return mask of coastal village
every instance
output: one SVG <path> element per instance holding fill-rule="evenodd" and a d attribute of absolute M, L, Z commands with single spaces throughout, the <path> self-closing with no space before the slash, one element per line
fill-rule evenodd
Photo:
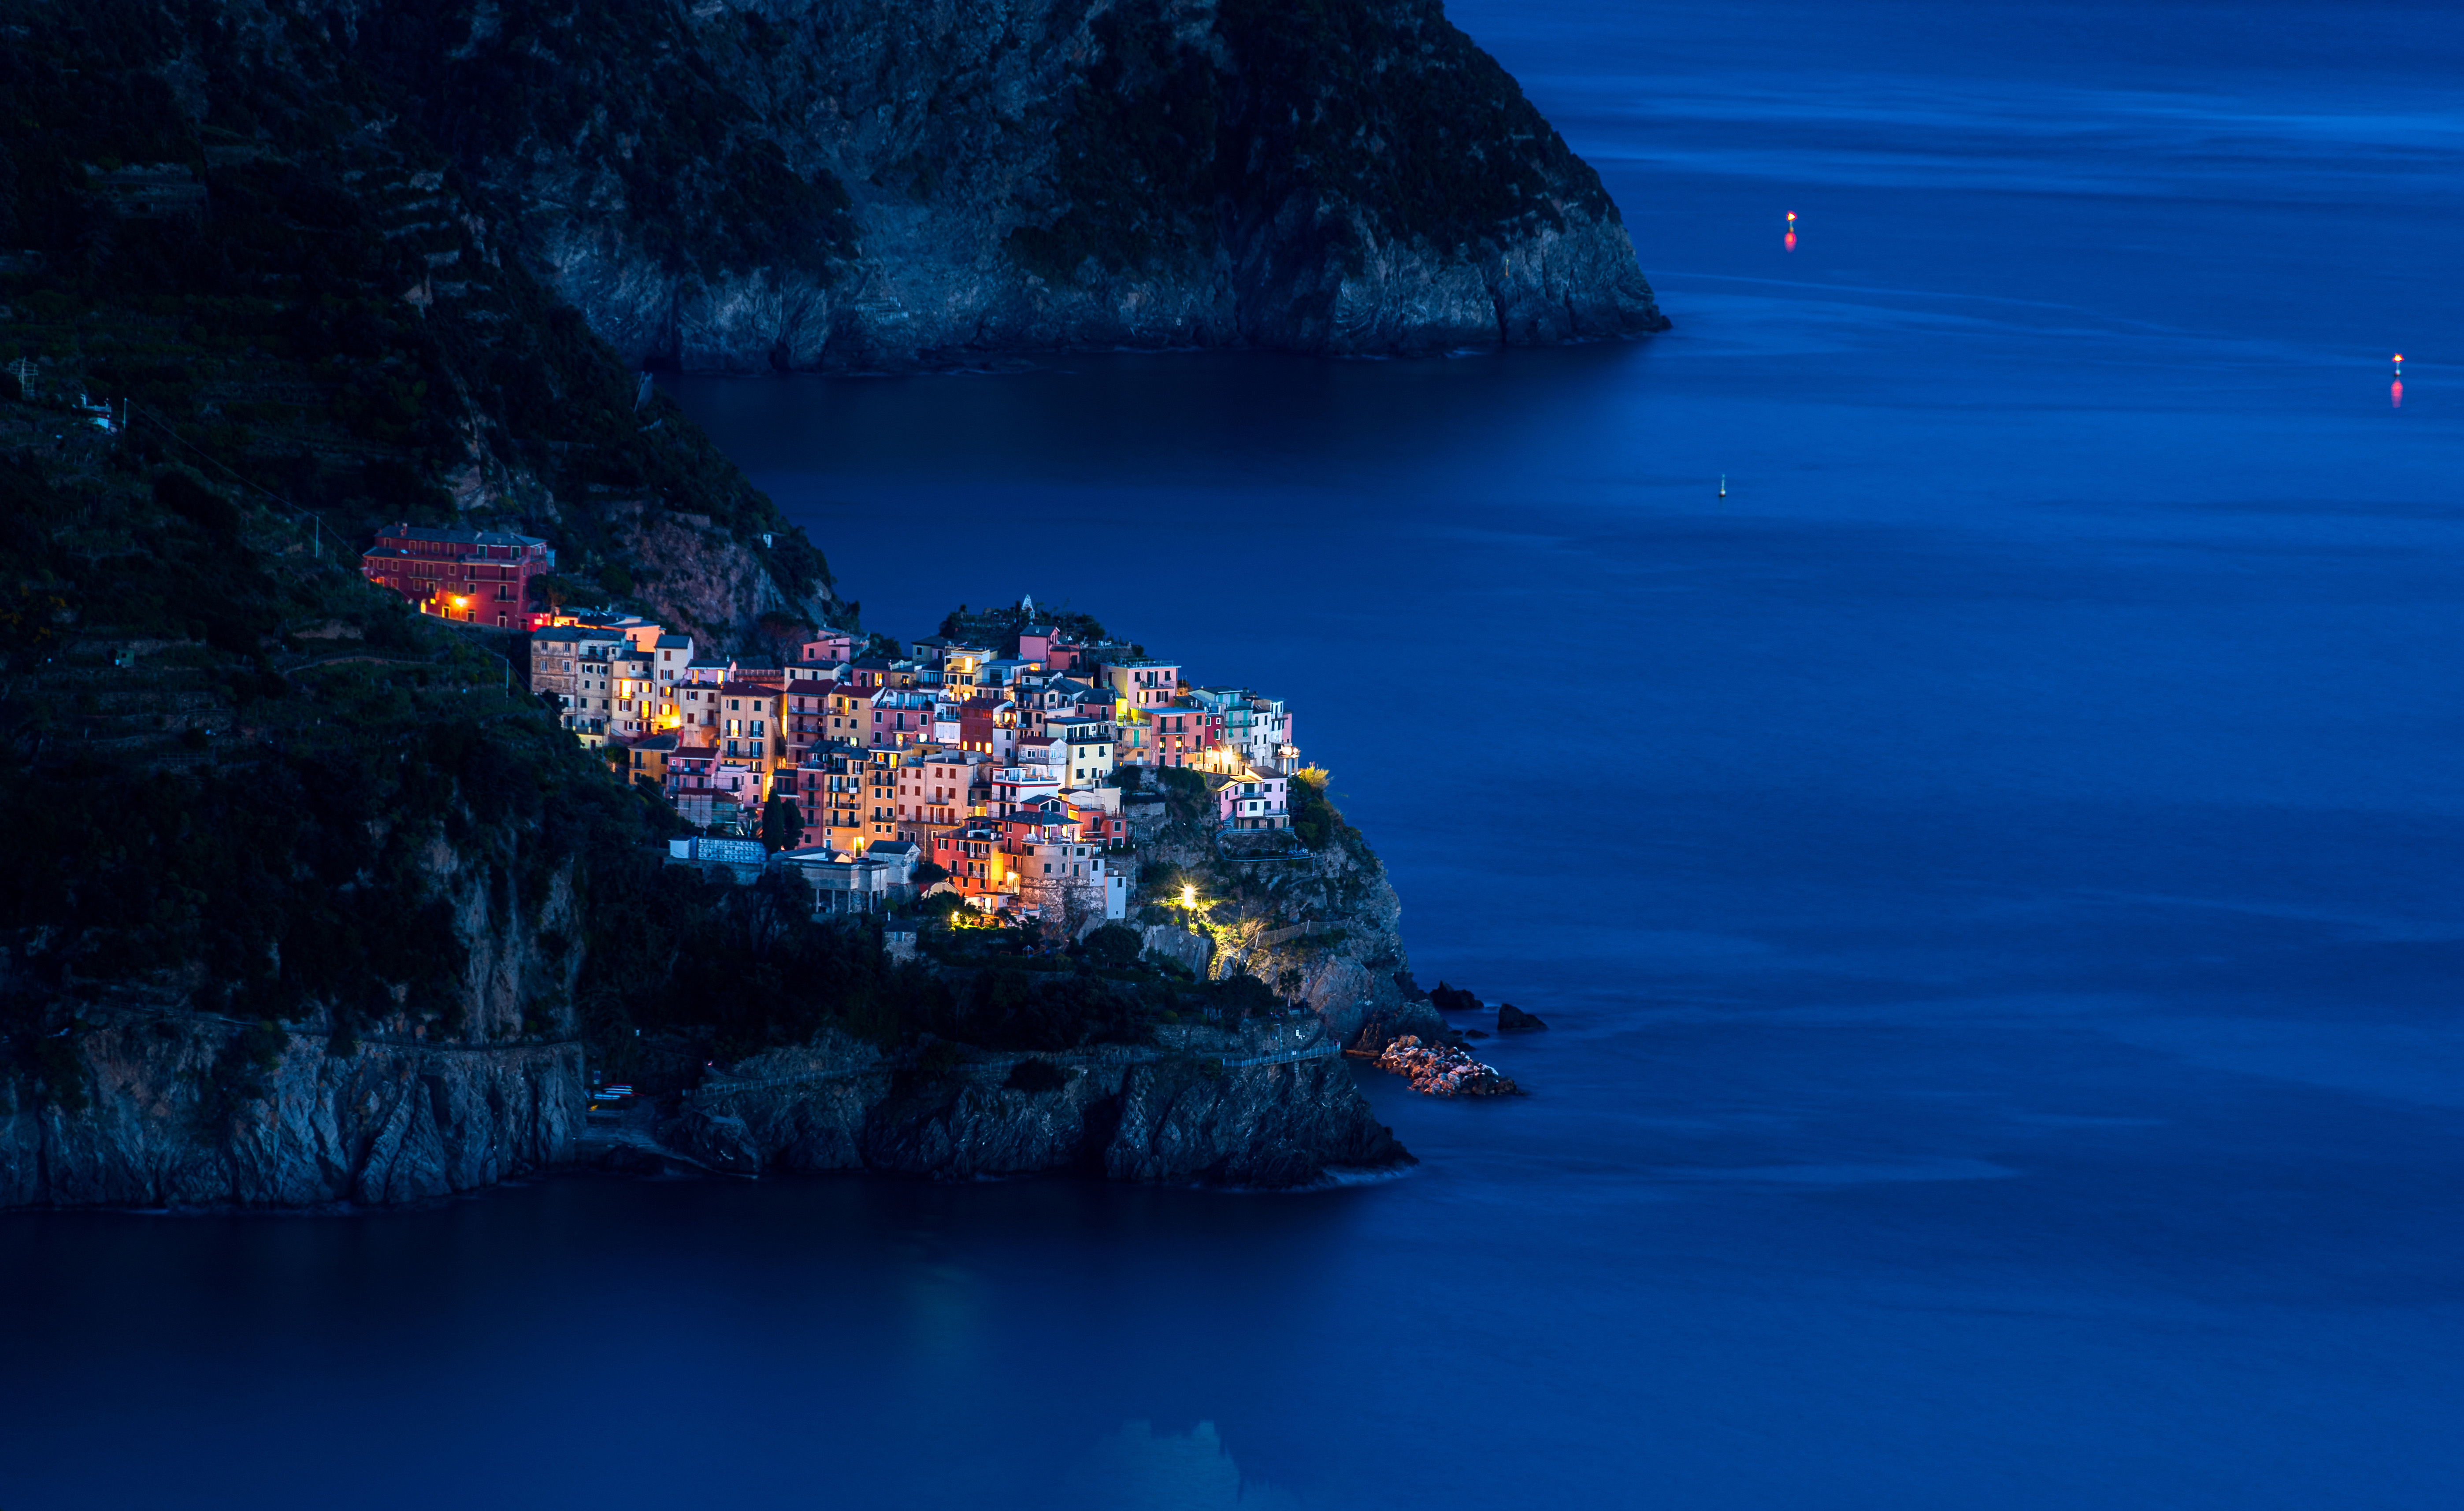
<path fill-rule="evenodd" d="M 688 632 L 626 612 L 532 606 L 531 581 L 555 570 L 547 542 L 509 533 L 395 526 L 363 554 L 363 575 L 432 615 L 483 627 L 528 632 L 528 684 L 583 746 L 601 751 L 620 779 L 658 792 L 696 832 L 670 840 L 670 861 L 751 881 L 769 871 L 793 874 L 810 888 L 815 918 L 886 914 L 946 895 L 949 923 L 1032 928 L 1037 936 L 1065 942 L 1131 916 L 1139 876 L 1123 799 L 1176 787 L 1211 821 L 1217 848 L 1255 858 L 1307 858 L 1294 830 L 1295 782 L 1309 780 L 1287 704 L 1247 687 L 1198 683 L 1183 662 L 1111 637 L 1087 616 L 1038 610 L 1032 599 L 977 614 L 960 605 L 933 635 L 906 643 L 848 628 L 813 628 L 781 639 L 775 665 L 708 654 Z M 1514 1083 L 1466 1052 L 1451 1030 L 1431 1041 L 1369 1024 L 1353 1053 L 1437 1096 L 1514 1094 Z M 1456 1011 L 1479 1011 L 1479 998 L 1441 984 L 1431 994 L 1402 984 L 1419 1000 Z M 1501 1032 L 1546 1026 L 1507 1003 L 1498 1010 Z M 915 933 L 899 924 L 885 934 L 894 953 L 913 950 Z"/>
<path fill-rule="evenodd" d="M 528 628 L 530 690 L 555 701 L 562 725 L 638 785 L 657 789 L 701 835 L 672 841 L 676 860 L 736 867 L 790 866 L 813 887 L 817 912 L 873 912 L 920 893 L 950 892 L 990 920 L 1035 921 L 1071 932 L 1128 914 L 1133 878 L 1121 798 L 1154 772 L 1188 772 L 1204 779 L 1222 834 L 1257 836 L 1291 828 L 1291 784 L 1301 767 L 1292 713 L 1282 700 L 1246 688 L 1198 684 L 1181 662 L 1106 637 L 1081 616 L 1039 615 L 1031 600 L 983 616 L 953 615 L 944 632 L 905 644 L 851 630 L 822 629 L 781 644 L 777 666 L 708 655 L 691 635 L 630 614 L 532 608 L 530 580 L 555 569 L 546 542 L 508 533 L 402 527 L 384 532 L 363 557 L 363 575 L 434 615 L 495 628 Z"/>

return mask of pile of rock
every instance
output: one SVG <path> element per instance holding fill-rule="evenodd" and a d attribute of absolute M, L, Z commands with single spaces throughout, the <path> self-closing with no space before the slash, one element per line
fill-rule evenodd
<path fill-rule="evenodd" d="M 1405 1077 L 1415 1090 L 1432 1096 L 1502 1095 L 1521 1094 L 1514 1082 L 1458 1047 L 1424 1044 L 1418 1036 L 1407 1035 L 1391 1041 L 1375 1060 L 1377 1067 Z"/>

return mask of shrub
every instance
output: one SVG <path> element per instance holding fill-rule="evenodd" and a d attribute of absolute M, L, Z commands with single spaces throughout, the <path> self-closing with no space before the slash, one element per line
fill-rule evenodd
<path fill-rule="evenodd" d="M 1208 1006 L 1221 1015 L 1227 1026 L 1236 1026 L 1244 1017 L 1278 1013 L 1284 1004 L 1267 984 L 1254 975 L 1239 974 L 1212 983 L 1207 987 Z"/>
<path fill-rule="evenodd" d="M 774 795 L 764 802 L 761 819 L 761 842 L 766 851 L 774 852 L 793 848 L 799 843 L 804 821 L 800 807 L 793 799 Z"/>
<path fill-rule="evenodd" d="M 1098 967 L 1119 969 L 1136 965 L 1144 949 L 1140 933 L 1122 923 L 1108 923 L 1089 933 L 1080 946 L 1086 959 Z"/>

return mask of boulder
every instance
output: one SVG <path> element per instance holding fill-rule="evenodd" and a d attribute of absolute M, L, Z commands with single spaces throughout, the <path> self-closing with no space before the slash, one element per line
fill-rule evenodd
<path fill-rule="evenodd" d="M 1504 1003 L 1499 1007 L 1497 1028 L 1500 1033 L 1530 1032 L 1545 1029 L 1548 1025 L 1542 1019 L 1508 1003 Z"/>
<path fill-rule="evenodd" d="M 1441 1012 L 1460 1013 L 1479 1011 L 1483 1005 L 1476 995 L 1466 990 L 1450 986 L 1442 980 L 1426 995 L 1430 1002 Z"/>

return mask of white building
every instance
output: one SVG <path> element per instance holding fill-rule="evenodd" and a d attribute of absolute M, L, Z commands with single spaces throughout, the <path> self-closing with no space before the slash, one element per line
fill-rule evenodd
<path fill-rule="evenodd" d="M 1074 839 L 1026 843 L 1018 857 L 1018 897 L 1046 922 L 1057 922 L 1073 931 L 1088 922 L 1125 919 L 1129 896 L 1128 871 L 1107 861 L 1100 845 Z"/>

